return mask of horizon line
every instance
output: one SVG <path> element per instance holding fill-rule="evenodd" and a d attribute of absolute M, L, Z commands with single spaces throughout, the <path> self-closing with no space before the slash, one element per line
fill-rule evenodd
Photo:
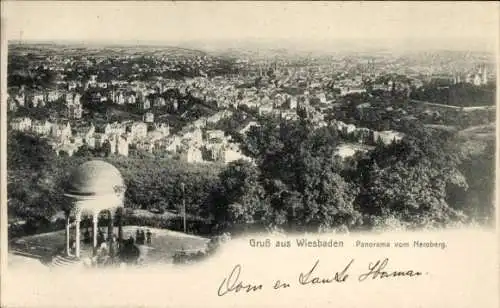
<path fill-rule="evenodd" d="M 195 44 L 197 48 L 206 47 L 224 49 L 229 49 L 237 47 L 247 48 L 258 47 L 263 47 L 267 49 L 285 49 L 304 42 L 321 42 L 324 48 L 329 48 L 333 47 L 337 50 L 354 49 L 349 51 L 377 49 L 381 50 L 426 51 L 424 50 L 461 51 L 495 53 L 495 46 L 485 46 L 482 44 L 493 45 L 497 43 L 483 38 L 471 38 L 474 42 L 475 48 L 471 48 L 471 41 L 463 38 L 414 38 L 409 41 L 404 39 L 394 40 L 386 38 L 373 38 L 369 39 L 349 38 L 335 38 L 329 39 L 309 38 L 305 39 L 289 38 L 261 38 L 253 37 L 251 38 L 240 38 L 236 39 L 228 38 L 224 38 L 173 40 L 146 40 L 134 39 L 112 40 L 101 39 L 91 40 L 69 39 L 8 39 L 7 44 L 27 44 L 78 45 L 123 46 L 131 46 L 135 44 L 138 47 L 168 47 L 193 48 Z M 412 43 L 431 42 L 436 42 L 443 43 L 443 40 L 450 42 L 460 42 L 461 46 L 454 44 L 444 44 L 414 47 Z M 300 49 L 314 49 L 321 48 L 321 46 L 306 46 L 302 45 Z M 280 42 L 280 46 L 273 46 L 273 41 Z M 335 43 L 349 43 L 346 47 Z M 285 46 L 281 45 L 284 41 L 292 46 Z M 366 42 L 379 42 L 379 44 L 369 44 Z M 332 52 L 336 50 L 323 50 L 326 52 Z M 214 44 L 226 46 L 209 46 Z M 481 46 L 487 48 L 478 48 L 481 41 Z M 267 46 L 254 46 L 262 44 Z M 240 46 L 242 45 L 255 45 L 253 46 Z M 337 46 L 330 46 L 333 44 Z"/>

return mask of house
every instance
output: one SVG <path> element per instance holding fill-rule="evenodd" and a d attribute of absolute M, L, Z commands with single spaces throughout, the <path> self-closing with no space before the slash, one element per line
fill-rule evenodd
<path fill-rule="evenodd" d="M 288 108 L 291 109 L 297 109 L 298 104 L 297 99 L 297 97 L 295 96 L 291 96 L 288 102 Z"/>
<path fill-rule="evenodd" d="M 110 153 L 124 156 L 128 156 L 129 148 L 129 143 L 127 138 L 123 135 L 114 134 L 112 135 L 107 137 L 103 135 L 99 142 L 103 147 L 106 144 L 108 144 L 110 149 Z"/>
<path fill-rule="evenodd" d="M 195 147 L 191 146 L 188 149 L 182 152 L 180 158 L 184 161 L 188 163 L 198 163 L 203 162 L 203 159 L 201 150 Z"/>
<path fill-rule="evenodd" d="M 127 96 L 125 100 L 127 104 L 136 104 L 136 102 L 137 100 L 135 95 L 131 94 Z"/>
<path fill-rule="evenodd" d="M 10 121 L 10 125 L 13 130 L 20 131 L 28 131 L 30 130 L 32 125 L 32 121 L 31 119 L 27 117 L 22 117 L 24 118 L 14 118 L 14 119 Z"/>
<path fill-rule="evenodd" d="M 15 99 L 8 95 L 7 99 L 8 107 L 9 111 L 13 111 L 14 112 L 18 110 L 18 104 Z"/>
<path fill-rule="evenodd" d="M 349 134 L 349 133 L 353 133 L 356 129 L 356 126 L 353 124 L 348 124 L 343 127 L 343 132 Z"/>
<path fill-rule="evenodd" d="M 223 144 L 219 143 L 209 143 L 211 144 L 206 144 L 203 149 L 204 158 L 207 160 L 212 161 L 221 161 L 223 160 L 224 152 L 225 149 Z"/>
<path fill-rule="evenodd" d="M 72 135 L 71 127 L 69 122 L 65 124 L 56 124 L 52 125 L 51 130 L 51 135 L 52 137 L 62 141 L 69 139 Z"/>
<path fill-rule="evenodd" d="M 165 140 L 165 147 L 164 147 L 166 151 L 172 153 L 176 153 L 178 152 L 180 148 L 182 143 L 182 139 L 178 136 L 172 136 Z"/>
<path fill-rule="evenodd" d="M 272 104 L 265 104 L 267 105 L 262 105 L 258 107 L 258 109 L 259 115 L 270 114 L 273 112 L 273 108 Z"/>
<path fill-rule="evenodd" d="M 226 110 L 215 113 L 214 115 L 213 115 L 207 118 L 206 121 L 208 123 L 214 124 L 218 122 L 222 119 L 231 117 L 233 114 L 233 112 L 229 110 Z"/>
<path fill-rule="evenodd" d="M 229 147 L 224 150 L 223 155 L 222 161 L 226 164 L 230 163 L 230 162 L 238 160 L 243 160 L 250 161 L 252 160 L 248 157 L 242 154 L 240 150 L 233 148 Z"/>
<path fill-rule="evenodd" d="M 71 119 L 80 119 L 82 116 L 82 106 L 79 102 L 78 104 L 74 103 L 76 104 L 67 105 L 66 110 L 66 116 Z"/>
<path fill-rule="evenodd" d="M 50 134 L 52 125 L 53 124 L 46 120 L 44 121 L 35 121 L 32 123 L 31 130 L 36 134 L 42 136 L 46 136 Z"/>
<path fill-rule="evenodd" d="M 149 131 L 148 133 L 145 141 L 151 142 L 153 143 L 157 141 L 165 138 L 166 137 L 161 131 L 157 130 L 152 130 L 154 131 Z"/>
<path fill-rule="evenodd" d="M 154 147 L 155 149 L 155 145 L 153 142 L 147 141 L 142 141 L 136 144 L 136 146 L 137 150 L 141 151 L 145 151 L 151 153 L 153 153 Z"/>
<path fill-rule="evenodd" d="M 352 124 L 345 124 L 344 122 L 340 121 L 335 121 L 337 122 L 333 125 L 336 125 L 338 131 L 343 132 L 341 133 L 348 134 L 353 132 L 356 130 L 356 126 Z"/>
<path fill-rule="evenodd" d="M 134 122 L 129 128 L 130 134 L 133 140 L 140 140 L 146 138 L 147 134 L 147 124 L 143 122 Z"/>
<path fill-rule="evenodd" d="M 161 107 L 166 105 L 166 102 L 164 98 L 160 96 L 159 96 L 155 98 L 153 104 L 156 107 Z"/>
<path fill-rule="evenodd" d="M 291 111 L 283 111 L 280 113 L 280 117 L 283 119 L 288 120 L 296 120 L 300 117 L 298 115 L 295 111 L 289 110 Z"/>
<path fill-rule="evenodd" d="M 73 81 L 72 81 L 68 83 L 67 89 L 70 90 L 75 90 L 78 86 L 77 82 Z"/>
<path fill-rule="evenodd" d="M 187 140 L 192 143 L 196 144 L 197 143 L 201 143 L 203 139 L 203 135 L 201 129 L 197 128 L 193 128 L 195 129 L 192 129 L 181 132 L 181 137 L 183 140 Z"/>
<path fill-rule="evenodd" d="M 252 99 L 244 99 L 241 103 L 240 105 L 245 106 L 251 109 L 256 108 L 259 106 L 259 103 L 256 101 Z"/>
<path fill-rule="evenodd" d="M 56 145 L 54 148 L 55 151 L 58 156 L 65 154 L 69 156 L 73 156 L 73 154 L 77 151 L 79 147 L 77 144 L 65 143 L 64 144 Z"/>
<path fill-rule="evenodd" d="M 91 135 L 88 137 L 83 139 L 84 143 L 85 144 L 89 147 L 91 148 L 95 148 L 96 146 L 96 140 L 94 136 L 95 135 Z"/>
<path fill-rule="evenodd" d="M 69 143 L 75 145 L 79 147 L 83 145 L 84 143 L 84 141 L 82 137 L 80 136 L 74 136 L 69 138 Z M 68 143 L 68 139 L 66 142 L 63 143 Z"/>
<path fill-rule="evenodd" d="M 102 102 L 106 100 L 106 97 L 104 96 L 99 92 L 94 92 L 90 94 L 90 99 L 92 103 L 97 104 Z"/>
<path fill-rule="evenodd" d="M 174 112 L 178 110 L 179 104 L 178 100 L 176 99 L 173 99 L 169 100 L 170 107 L 173 112 L 174 110 Z"/>
<path fill-rule="evenodd" d="M 147 98 L 140 100 L 140 109 L 143 110 L 149 110 L 151 107 L 151 103 L 149 99 Z"/>
<path fill-rule="evenodd" d="M 126 158 L 129 154 L 129 143 L 128 139 L 123 136 L 117 136 L 117 138 L 115 140 L 115 153 L 119 155 L 126 156 Z"/>
<path fill-rule="evenodd" d="M 385 84 L 381 83 L 376 83 L 372 85 L 372 90 L 386 91 L 387 90 L 387 86 Z"/>
<path fill-rule="evenodd" d="M 357 87 L 340 87 L 340 95 L 343 96 L 350 94 L 358 93 L 365 93 L 366 91 L 366 89 Z"/>
<path fill-rule="evenodd" d="M 325 93 L 321 92 L 322 93 L 317 94 L 317 98 L 319 99 L 320 103 L 326 103 L 327 101 Z"/>
<path fill-rule="evenodd" d="M 113 102 L 119 105 L 121 105 L 125 104 L 126 100 L 126 99 L 122 92 L 119 92 L 117 93 L 113 91 L 112 93 L 113 99 L 112 97 Z"/>
<path fill-rule="evenodd" d="M 91 123 L 89 127 L 85 126 L 79 127 L 74 129 L 74 136 L 76 137 L 80 137 L 84 142 L 86 144 L 90 147 L 94 147 L 95 145 L 95 138 L 94 140 L 95 129 L 94 125 Z"/>
<path fill-rule="evenodd" d="M 199 129 L 206 127 L 207 123 L 207 119 L 206 117 L 202 117 L 193 122 L 189 125 L 190 127 L 201 128 Z"/>
<path fill-rule="evenodd" d="M 160 131 L 165 137 L 169 135 L 170 135 L 170 129 L 169 125 L 165 123 L 160 123 L 162 124 L 156 124 L 155 127 L 155 131 Z"/>
<path fill-rule="evenodd" d="M 92 138 L 94 141 L 94 145 L 93 147 L 97 148 L 101 148 L 104 144 L 104 143 L 108 141 L 108 139 L 109 135 L 100 133 L 94 133 L 93 137 Z"/>
<path fill-rule="evenodd" d="M 89 78 L 88 82 L 91 84 L 96 84 L 97 82 L 97 75 L 90 75 Z"/>
<path fill-rule="evenodd" d="M 43 94 L 41 93 L 34 93 L 31 99 L 31 106 L 36 108 L 37 107 L 41 107 L 45 106 L 45 98 Z"/>
<path fill-rule="evenodd" d="M 121 135 L 126 133 L 126 126 L 120 123 L 116 122 L 110 124 L 109 123 L 107 124 L 106 125 L 104 129 L 104 134 L 109 135 L 114 134 Z"/>
<path fill-rule="evenodd" d="M 210 130 L 206 131 L 206 138 L 207 140 L 216 139 L 224 139 L 225 133 L 224 135 L 224 131 L 220 130 Z"/>
<path fill-rule="evenodd" d="M 66 93 L 65 96 L 65 105 L 68 106 L 78 104 L 80 104 L 80 101 L 81 95 L 77 93 Z"/>
<path fill-rule="evenodd" d="M 14 96 L 14 100 L 18 103 L 19 106 L 25 106 L 26 98 L 25 94 L 22 92 L 18 92 L 20 93 L 17 93 L 15 97 Z"/>
<path fill-rule="evenodd" d="M 365 146 L 357 144 L 347 143 L 349 144 L 343 144 L 338 146 L 334 153 L 334 155 L 340 156 L 343 159 L 354 156 L 357 152 L 367 152 L 373 148 L 374 147 Z"/>
<path fill-rule="evenodd" d="M 372 107 L 370 106 L 372 105 L 368 102 L 364 103 L 363 103 L 356 106 L 356 109 L 360 110 L 368 108 Z"/>
<path fill-rule="evenodd" d="M 147 123 L 153 123 L 154 121 L 154 114 L 152 112 L 148 112 L 143 115 L 143 121 Z"/>

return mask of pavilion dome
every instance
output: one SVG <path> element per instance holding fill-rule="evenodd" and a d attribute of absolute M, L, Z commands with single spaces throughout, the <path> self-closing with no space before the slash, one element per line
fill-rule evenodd
<path fill-rule="evenodd" d="M 74 198 L 78 200 L 95 199 L 103 197 L 118 196 L 123 195 L 125 188 L 123 179 L 119 170 L 111 164 L 100 160 L 93 160 L 82 164 L 75 169 L 71 174 L 68 181 L 66 191 L 66 195 Z"/>

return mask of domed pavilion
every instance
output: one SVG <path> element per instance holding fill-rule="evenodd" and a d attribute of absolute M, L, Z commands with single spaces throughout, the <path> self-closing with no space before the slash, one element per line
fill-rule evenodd
<path fill-rule="evenodd" d="M 122 177 L 118 169 L 109 163 L 99 160 L 93 160 L 82 164 L 75 169 L 71 174 L 64 195 L 72 199 L 72 206 L 66 222 L 66 254 L 80 259 L 80 223 L 83 215 L 91 215 L 93 224 L 93 252 L 97 247 L 97 235 L 99 215 L 103 212 L 108 213 L 108 223 L 107 242 L 112 241 L 114 237 L 113 233 L 115 218 L 118 220 L 118 244 L 122 243 L 123 236 L 121 215 L 123 207 L 124 194 L 126 188 Z M 70 240 L 70 219 L 73 215 L 75 222 L 75 240 L 74 255 L 71 253 Z"/>

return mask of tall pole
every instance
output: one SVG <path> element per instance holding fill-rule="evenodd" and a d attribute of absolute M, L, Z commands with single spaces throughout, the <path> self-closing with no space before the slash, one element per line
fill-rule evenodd
<path fill-rule="evenodd" d="M 183 225 L 184 233 L 187 233 L 186 222 L 186 213 L 185 196 L 185 184 L 183 183 L 181 183 L 182 196 L 183 210 Z"/>

